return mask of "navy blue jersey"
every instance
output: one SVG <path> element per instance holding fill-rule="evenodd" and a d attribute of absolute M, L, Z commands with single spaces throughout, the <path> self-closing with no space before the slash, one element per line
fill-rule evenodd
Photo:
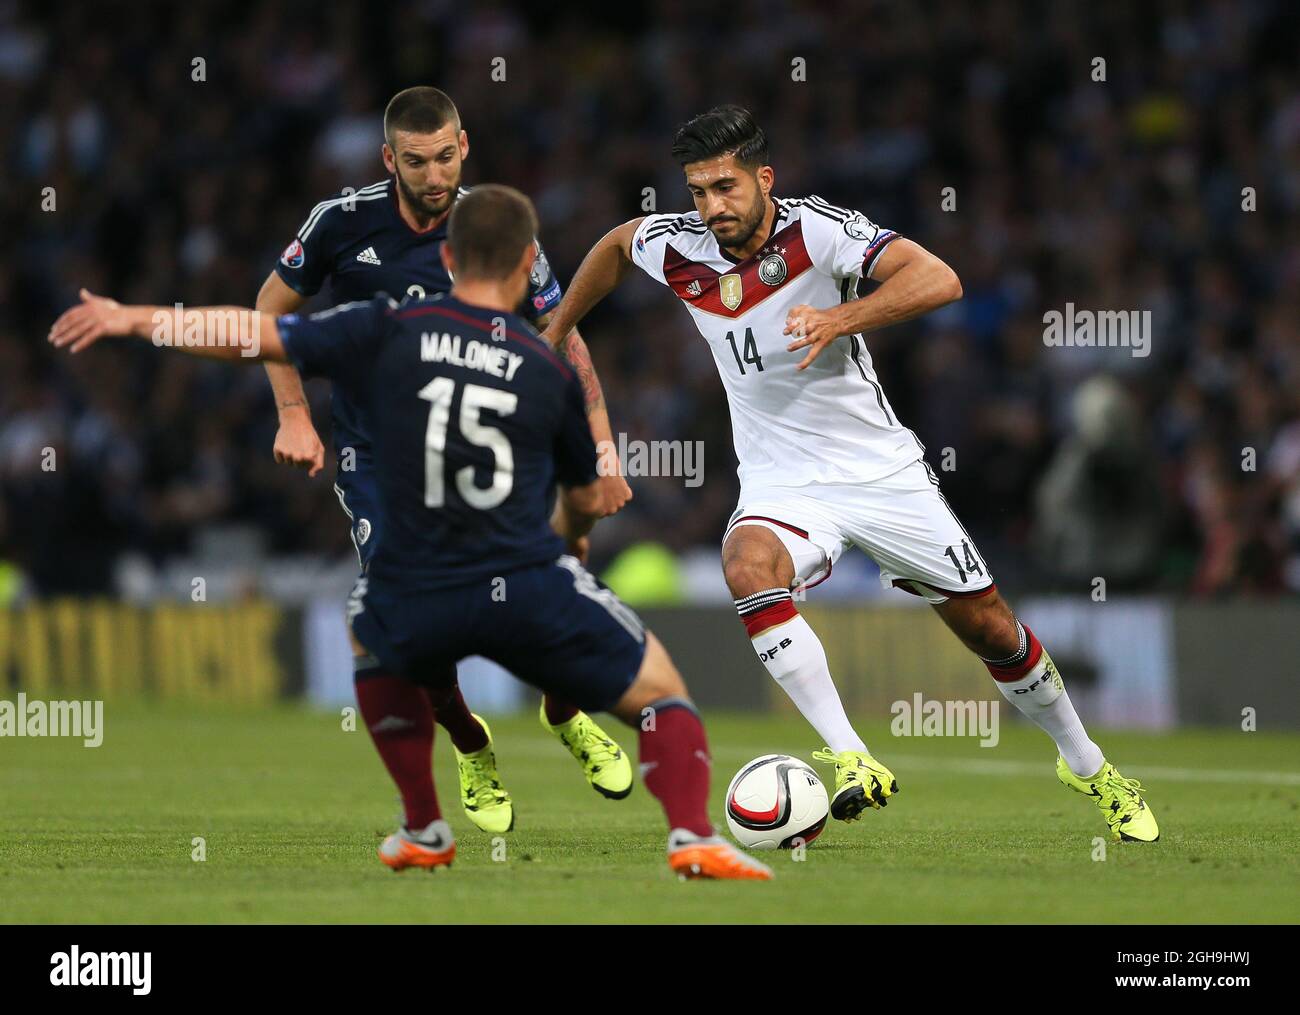
<path fill-rule="evenodd" d="M 305 376 L 326 375 L 369 420 L 374 466 L 387 532 L 369 565 L 369 574 L 391 588 L 415 591 L 449 587 L 556 560 L 565 546 L 548 524 L 555 483 L 578 487 L 596 479 L 596 454 L 577 377 L 524 319 L 441 295 L 396 303 L 385 296 L 305 316 L 284 315 L 278 325 L 289 359 Z"/>
<path fill-rule="evenodd" d="M 451 280 L 441 262 L 440 249 L 446 238 L 447 217 L 433 229 L 418 233 L 403 220 L 398 209 L 395 180 L 391 178 L 319 203 L 312 211 L 276 264 L 275 271 L 288 286 L 307 298 L 315 295 L 328 278 L 331 304 L 370 300 L 382 292 L 399 299 L 407 296 L 418 298 L 451 291 Z M 367 457 L 370 440 L 366 414 L 345 390 L 336 388 L 331 399 L 336 454 L 346 447 L 356 448 L 357 457 Z M 550 312 L 561 301 L 561 290 L 540 247 L 531 275 L 530 290 L 519 313 L 531 320 Z"/>

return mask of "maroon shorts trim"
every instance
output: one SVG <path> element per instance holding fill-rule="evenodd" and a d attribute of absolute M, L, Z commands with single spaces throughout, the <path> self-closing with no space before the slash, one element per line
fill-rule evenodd
<path fill-rule="evenodd" d="M 921 596 L 921 594 L 903 584 L 905 582 L 911 582 L 925 587 L 937 593 L 951 598 L 968 599 L 980 598 L 997 591 L 996 583 L 991 583 L 986 587 L 976 590 L 953 590 L 941 588 L 915 579 L 894 579 L 892 583 L 894 587 L 898 588 L 912 595 Z"/>
<path fill-rule="evenodd" d="M 765 521 L 779 526 L 790 531 L 808 541 L 809 537 L 808 532 L 790 524 L 767 516 L 745 515 L 734 520 L 727 528 L 728 534 L 743 521 Z"/>
<path fill-rule="evenodd" d="M 828 556 L 826 573 L 812 582 L 799 586 L 803 592 L 815 587 L 831 577 L 833 567 L 833 563 Z"/>
<path fill-rule="evenodd" d="M 743 521 L 764 521 L 781 527 L 811 542 L 808 532 L 790 524 L 777 519 L 766 516 L 750 515 L 744 515 L 729 524 L 724 535 L 724 539 Z M 833 562 L 828 555 L 826 573 L 811 583 L 798 586 L 801 590 L 805 591 L 817 586 L 830 577 L 833 567 Z"/>

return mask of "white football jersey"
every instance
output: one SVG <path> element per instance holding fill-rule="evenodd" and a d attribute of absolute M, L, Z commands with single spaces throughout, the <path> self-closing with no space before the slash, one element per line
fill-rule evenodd
<path fill-rule="evenodd" d="M 649 215 L 637 228 L 631 249 L 634 262 L 656 280 L 670 287 L 685 304 L 711 350 L 727 393 L 742 489 L 804 486 L 817 483 L 861 483 L 889 475 L 922 456 L 922 449 L 912 431 L 902 426 L 885 396 L 861 334 L 836 339 L 803 373 L 795 370 L 809 350 L 786 351 L 793 336 L 783 335 L 788 310 L 803 303 L 822 310 L 856 298 L 859 279 L 870 276 L 878 256 L 898 234 L 874 224 L 861 214 L 830 205 L 815 195 L 802 199 L 773 199 L 776 209 L 771 235 L 763 248 L 740 263 L 725 255 L 698 213 Z"/>

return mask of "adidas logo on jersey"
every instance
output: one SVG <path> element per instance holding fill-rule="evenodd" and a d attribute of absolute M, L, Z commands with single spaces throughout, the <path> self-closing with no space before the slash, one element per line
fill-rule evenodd
<path fill-rule="evenodd" d="M 687 287 L 687 293 L 691 298 L 699 297 L 703 292 L 701 281 L 697 279 L 691 282 Z"/>
<path fill-rule="evenodd" d="M 356 260 L 359 262 L 378 266 L 383 264 L 372 246 L 367 248 L 358 254 Z"/>

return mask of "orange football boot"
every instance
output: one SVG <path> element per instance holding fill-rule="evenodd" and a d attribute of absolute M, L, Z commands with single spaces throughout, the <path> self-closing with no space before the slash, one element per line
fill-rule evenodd
<path fill-rule="evenodd" d="M 702 837 L 683 829 L 674 829 L 669 837 L 668 850 L 669 866 L 683 879 L 729 879 L 772 880 L 773 874 L 769 867 L 753 859 L 720 836 Z"/>
<path fill-rule="evenodd" d="M 378 850 L 378 854 L 383 863 L 395 871 L 413 867 L 435 870 L 441 867 L 450 867 L 455 857 L 455 843 L 449 826 L 445 820 L 438 819 L 419 832 L 414 834 L 404 826 L 386 838 Z"/>

